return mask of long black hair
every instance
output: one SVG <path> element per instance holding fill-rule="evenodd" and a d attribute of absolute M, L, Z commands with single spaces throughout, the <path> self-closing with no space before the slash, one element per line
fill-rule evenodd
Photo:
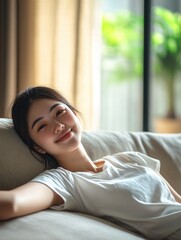
<path fill-rule="evenodd" d="M 74 113 L 78 111 L 68 102 L 64 96 L 55 90 L 51 88 L 40 86 L 36 86 L 38 87 L 34 87 L 28 88 L 21 92 L 17 95 L 12 106 L 12 110 L 11 112 L 14 128 L 17 133 L 23 141 L 29 148 L 30 152 L 39 160 L 45 163 L 45 168 L 54 168 L 58 166 L 57 162 L 52 156 L 47 153 L 45 154 L 41 154 L 37 152 L 35 148 L 36 144 L 35 143 L 31 138 L 28 131 L 27 115 L 32 102 L 37 99 L 51 99 L 59 101 L 67 105 Z"/>

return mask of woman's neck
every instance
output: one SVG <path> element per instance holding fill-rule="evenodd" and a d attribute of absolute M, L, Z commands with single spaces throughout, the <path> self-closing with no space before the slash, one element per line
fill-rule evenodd
<path fill-rule="evenodd" d="M 84 171 L 88 171 L 97 172 L 96 169 L 97 168 L 96 166 L 89 157 L 84 147 L 81 142 L 78 148 L 74 151 L 69 153 L 67 153 L 57 157 L 56 158 L 57 161 L 60 166 L 68 170 L 73 172 Z"/>

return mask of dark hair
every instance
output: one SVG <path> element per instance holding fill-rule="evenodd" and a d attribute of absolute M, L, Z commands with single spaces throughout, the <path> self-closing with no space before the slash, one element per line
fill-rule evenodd
<path fill-rule="evenodd" d="M 78 112 L 66 99 L 63 95 L 51 88 L 40 86 L 36 86 L 38 87 L 34 87 L 28 88 L 17 95 L 12 106 L 12 111 L 11 113 L 15 131 L 16 131 L 25 144 L 29 147 L 30 151 L 36 158 L 45 163 L 45 168 L 50 167 L 56 167 L 59 165 L 56 161 L 52 156 L 47 153 L 42 155 L 35 150 L 35 143 L 31 138 L 28 131 L 27 116 L 30 107 L 33 100 L 40 99 L 53 99 L 61 102 L 65 104 L 74 112 Z"/>

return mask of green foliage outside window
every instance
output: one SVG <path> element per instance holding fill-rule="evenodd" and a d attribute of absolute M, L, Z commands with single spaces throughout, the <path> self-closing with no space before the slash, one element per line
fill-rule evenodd
<path fill-rule="evenodd" d="M 117 61 L 117 65 L 114 69 L 113 75 L 113 79 L 119 81 L 124 80 L 131 79 L 136 76 L 141 76 L 142 72 L 142 51 L 143 27 L 142 29 L 143 23 L 143 17 L 135 15 L 129 12 L 118 12 L 116 13 L 110 13 L 103 16 L 102 23 L 103 50 L 103 57 L 110 59 L 116 58 L 121 61 Z"/>
<path fill-rule="evenodd" d="M 112 72 L 112 76 L 108 76 L 114 81 L 123 81 L 138 78 L 142 79 L 143 55 L 143 24 L 144 22 L 143 17 L 130 12 L 115 12 L 117 13 L 105 14 L 102 19 L 103 56 L 103 59 L 119 59 L 116 64 Z M 165 85 L 165 90 L 167 94 L 167 108 L 168 106 L 167 117 L 173 118 L 176 116 L 175 111 L 175 85 L 176 77 L 181 68 L 181 13 L 174 13 L 166 9 L 159 7 L 157 7 L 153 9 L 153 17 L 152 36 L 151 40 L 152 46 L 152 51 L 154 60 L 153 62 L 156 73 Z"/>

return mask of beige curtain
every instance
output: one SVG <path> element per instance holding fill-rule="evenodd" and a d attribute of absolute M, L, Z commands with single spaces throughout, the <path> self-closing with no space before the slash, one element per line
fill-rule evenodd
<path fill-rule="evenodd" d="M 17 20 L 17 22 L 12 20 L 13 29 L 10 44 L 12 44 L 9 59 L 5 65 L 9 67 L 7 72 L 12 75 L 5 79 L 0 78 L 0 82 L 7 82 L 3 86 L 3 90 L 0 90 L 3 94 L 3 102 L 1 114 L 6 115 L 7 108 L 17 92 L 29 86 L 44 85 L 52 87 L 63 93 L 81 113 L 82 111 L 84 127 L 86 129 L 92 129 L 96 127 L 98 116 L 98 104 L 97 93 L 99 84 L 97 67 L 99 63 L 98 58 L 99 34 L 99 20 L 97 12 L 98 6 L 98 0 L 21 0 L 13 1 L 8 0 L 10 6 L 11 4 L 14 12 L 8 15 Z M 13 71 L 9 69 L 10 59 L 13 60 Z"/>

